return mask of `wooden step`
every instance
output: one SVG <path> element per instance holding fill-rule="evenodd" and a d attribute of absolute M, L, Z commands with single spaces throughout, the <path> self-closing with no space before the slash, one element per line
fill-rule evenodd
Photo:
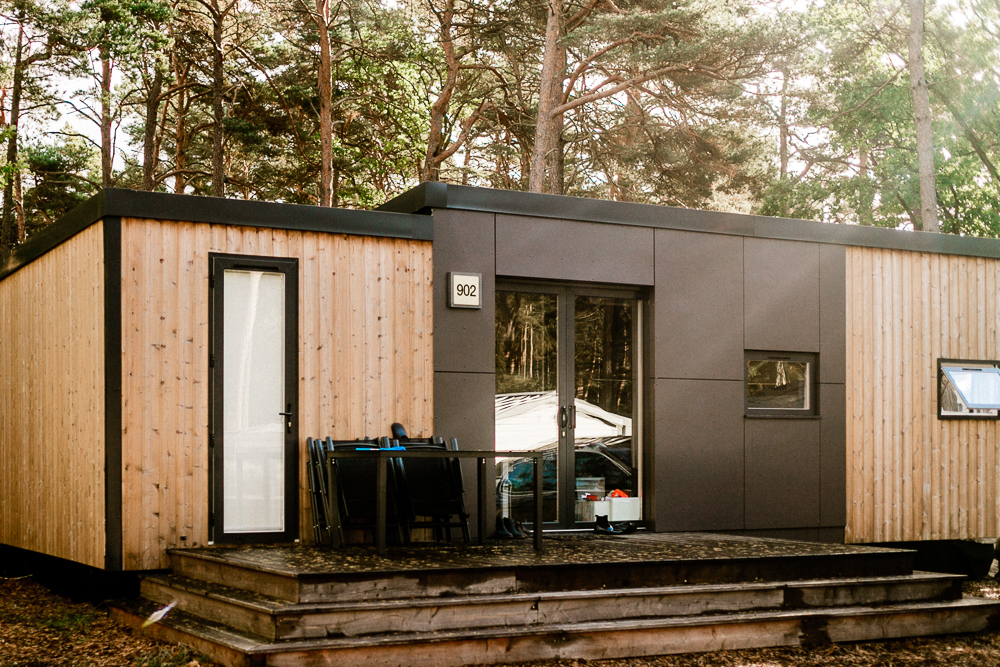
<path fill-rule="evenodd" d="M 586 622 L 756 610 L 867 605 L 953 599 L 961 598 L 961 576 L 917 572 L 906 576 L 743 584 L 710 584 L 582 591 L 460 596 L 362 602 L 317 603 L 295 603 L 178 575 L 152 574 L 142 579 L 142 596 L 160 604 L 178 601 L 177 608 L 203 618 L 220 621 L 237 630 L 271 640 L 312 637 L 357 636 L 389 632 L 425 632 L 457 629 Z"/>
<path fill-rule="evenodd" d="M 442 596 L 632 588 L 692 584 L 790 581 L 822 578 L 894 576 L 912 574 L 913 552 L 846 545 L 815 545 L 773 540 L 736 541 L 730 536 L 690 536 L 691 544 L 665 543 L 668 538 L 679 542 L 684 536 L 651 536 L 606 543 L 570 543 L 569 548 L 555 539 L 547 540 L 546 552 L 538 556 L 528 547 L 515 551 L 516 546 L 450 547 L 416 550 L 390 549 L 389 558 L 380 559 L 362 549 L 332 551 L 309 547 L 242 550 L 210 548 L 169 550 L 174 572 L 191 578 L 254 592 L 291 602 L 360 601 Z"/>
<path fill-rule="evenodd" d="M 545 659 L 601 659 L 774 646 L 806 645 L 982 631 L 998 627 L 1000 603 L 982 598 L 892 605 L 745 612 L 741 613 L 540 625 L 389 634 L 347 638 L 301 639 L 269 643 L 179 611 L 147 629 L 148 634 L 170 642 L 183 642 L 230 667 L 272 666 L 305 667 L 347 663 L 355 667 L 386 667 L 403 664 L 415 667 L 457 667 L 461 665 L 516 662 Z M 158 605 L 142 600 L 120 605 L 115 612 L 119 619 L 138 626 Z"/>

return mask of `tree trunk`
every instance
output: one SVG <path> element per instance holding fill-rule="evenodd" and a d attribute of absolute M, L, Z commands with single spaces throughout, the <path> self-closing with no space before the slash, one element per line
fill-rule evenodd
<path fill-rule="evenodd" d="M 158 165 L 158 154 L 156 136 L 159 118 L 159 112 L 160 97 L 162 89 L 163 77 L 161 70 L 156 67 L 146 102 L 144 125 L 143 146 L 143 173 L 142 190 L 151 191 L 155 188 L 155 172 Z"/>
<path fill-rule="evenodd" d="M 780 193 L 781 200 L 778 214 L 782 217 L 788 217 L 789 211 L 788 175 L 789 161 L 789 153 L 788 146 L 790 133 L 787 116 L 787 96 L 788 80 L 787 71 L 782 67 L 781 72 L 783 78 L 779 116 L 779 181 L 781 186 Z"/>
<path fill-rule="evenodd" d="M 337 167 L 332 169 L 331 187 L 331 207 L 336 207 L 338 204 L 338 197 L 341 173 L 339 167 Z"/>
<path fill-rule="evenodd" d="M 321 143 L 321 152 L 319 206 L 331 207 L 333 203 L 333 168 L 332 115 L 332 76 L 331 47 L 329 31 L 331 0 L 316 0 L 316 21 L 319 37 L 319 61 L 318 84 Z"/>
<path fill-rule="evenodd" d="M 462 185 L 469 186 L 469 177 L 471 169 L 472 157 L 471 145 L 465 150 L 462 177 Z"/>
<path fill-rule="evenodd" d="M 546 191 L 546 166 L 549 152 L 556 146 L 556 120 L 552 115 L 553 103 L 557 98 L 553 88 L 557 86 L 561 94 L 563 70 L 559 58 L 561 50 L 559 42 L 563 32 L 564 17 L 561 0 L 548 0 L 548 10 L 544 43 L 538 108 L 530 167 L 529 188 L 531 192 L 541 193 Z"/>
<path fill-rule="evenodd" d="M 918 217 L 922 231 L 939 232 L 935 186 L 934 148 L 928 89 L 924 74 L 924 64 L 922 52 L 924 25 L 924 0 L 909 0 L 910 11 L 909 64 L 910 81 L 913 100 L 917 150 L 920 193 L 920 207 Z"/>
<path fill-rule="evenodd" d="M 874 222 L 873 214 L 874 206 L 874 190 L 872 186 L 872 182 L 869 176 L 869 152 L 863 147 L 860 152 L 859 173 L 859 206 L 858 215 L 860 224 L 865 225 L 872 225 Z"/>
<path fill-rule="evenodd" d="M 420 181 L 439 181 L 440 163 L 438 156 L 442 150 L 444 142 L 443 130 L 445 118 L 458 81 L 459 67 L 459 59 L 456 55 L 454 41 L 451 33 L 454 14 L 454 0 L 448 0 L 444 10 L 439 16 L 443 52 L 445 56 L 446 74 L 442 88 L 430 111 L 430 124 L 427 147 L 420 175 Z"/>
<path fill-rule="evenodd" d="M 100 121 L 101 149 L 102 186 L 108 187 L 112 185 L 113 151 L 111 133 L 111 62 L 106 50 L 101 49 L 101 117 Z"/>
<path fill-rule="evenodd" d="M 548 181 L 546 192 L 559 195 L 564 194 L 565 180 L 564 166 L 565 154 L 565 139 L 563 135 L 564 121 L 564 113 L 552 115 L 552 120 L 549 150 L 546 158 Z M 552 96 L 552 108 L 556 108 L 562 104 L 564 78 L 567 53 L 563 46 L 557 44 L 556 59 L 559 69 L 549 89 Z"/>
<path fill-rule="evenodd" d="M 175 99 L 176 113 L 174 130 L 175 150 L 174 168 L 177 172 L 174 177 L 174 194 L 184 194 L 186 185 L 185 178 L 183 171 L 186 167 L 187 130 L 186 125 L 186 118 L 189 102 L 189 95 L 187 89 L 182 88 Z M 179 87 L 187 82 L 188 68 L 179 63 L 175 53 L 172 57 L 175 81 Z"/>
<path fill-rule="evenodd" d="M 13 220 L 14 210 L 14 182 L 20 178 L 19 172 L 17 168 L 18 152 L 18 129 L 20 109 L 20 98 L 22 93 L 23 81 L 22 60 L 24 45 L 24 33 L 23 28 L 19 27 L 15 56 L 11 97 L 11 108 L 8 127 L 11 131 L 8 138 L 7 153 L 7 164 L 10 170 L 7 174 L 4 185 L 2 220 L 0 227 L 0 240 L 3 250 L 11 248 L 15 242 L 15 224 Z"/>
<path fill-rule="evenodd" d="M 218 197 L 225 197 L 225 166 L 224 143 L 224 109 L 223 105 L 224 93 L 224 59 L 223 24 L 224 16 L 219 7 L 218 0 L 211 0 L 213 27 L 213 55 L 212 78 L 213 117 L 212 194 Z"/>
<path fill-rule="evenodd" d="M 22 181 L 18 171 L 17 177 L 13 179 L 13 196 L 16 221 L 16 240 L 18 244 L 23 243 L 26 239 L 25 219 L 23 202 Z"/>

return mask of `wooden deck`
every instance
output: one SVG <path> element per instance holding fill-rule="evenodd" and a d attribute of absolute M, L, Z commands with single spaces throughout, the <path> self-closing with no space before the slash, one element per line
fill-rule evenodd
<path fill-rule="evenodd" d="M 513 662 L 551 658 L 604 658 L 979 631 L 993 626 L 1000 614 L 1000 602 L 962 599 L 960 576 L 914 572 L 909 551 L 718 535 L 640 533 L 632 536 L 546 535 L 546 550 L 537 554 L 529 541 L 396 547 L 380 558 L 370 546 L 334 550 L 312 547 L 238 547 L 171 550 L 173 571 L 146 576 L 142 586 L 144 600 L 120 608 L 120 618 L 136 623 L 166 603 L 177 601 L 177 609 L 147 631 L 166 640 L 188 643 L 227 665 L 457 665 Z"/>

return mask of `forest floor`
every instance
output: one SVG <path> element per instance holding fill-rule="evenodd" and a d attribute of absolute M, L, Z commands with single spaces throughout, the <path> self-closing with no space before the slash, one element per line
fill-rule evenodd
<path fill-rule="evenodd" d="M 0 667 L 214 667 L 214 663 L 186 648 L 156 642 L 114 622 L 105 606 L 73 601 L 55 594 L 28 577 L 0 578 Z M 563 660 L 526 663 L 532 667 L 670 667 L 831 667 L 836 666 L 927 667 L 935 666 L 962 667 L 1000 666 L 1000 632 L 985 632 L 976 634 L 875 642 L 837 644 L 810 648 L 774 648 L 604 661 Z M 1000 581 L 989 579 L 966 583 L 965 592 L 971 595 L 1000 599 Z"/>

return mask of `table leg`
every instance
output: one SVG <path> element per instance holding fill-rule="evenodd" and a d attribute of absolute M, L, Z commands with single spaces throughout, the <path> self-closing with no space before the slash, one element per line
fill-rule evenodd
<path fill-rule="evenodd" d="M 478 544 L 483 545 L 488 530 L 487 521 L 487 490 L 489 483 L 487 475 L 487 459 L 483 458 L 477 458 L 478 498 L 478 506 L 477 510 L 478 520 Z"/>
<path fill-rule="evenodd" d="M 389 459 L 376 458 L 376 519 L 375 542 L 376 550 L 379 555 L 384 556 L 386 552 L 387 496 L 387 468 L 390 463 Z"/>
<path fill-rule="evenodd" d="M 534 493 L 535 517 L 533 538 L 535 550 L 542 550 L 543 508 L 543 484 L 541 458 L 534 456 L 532 465 L 534 484 Z"/>

